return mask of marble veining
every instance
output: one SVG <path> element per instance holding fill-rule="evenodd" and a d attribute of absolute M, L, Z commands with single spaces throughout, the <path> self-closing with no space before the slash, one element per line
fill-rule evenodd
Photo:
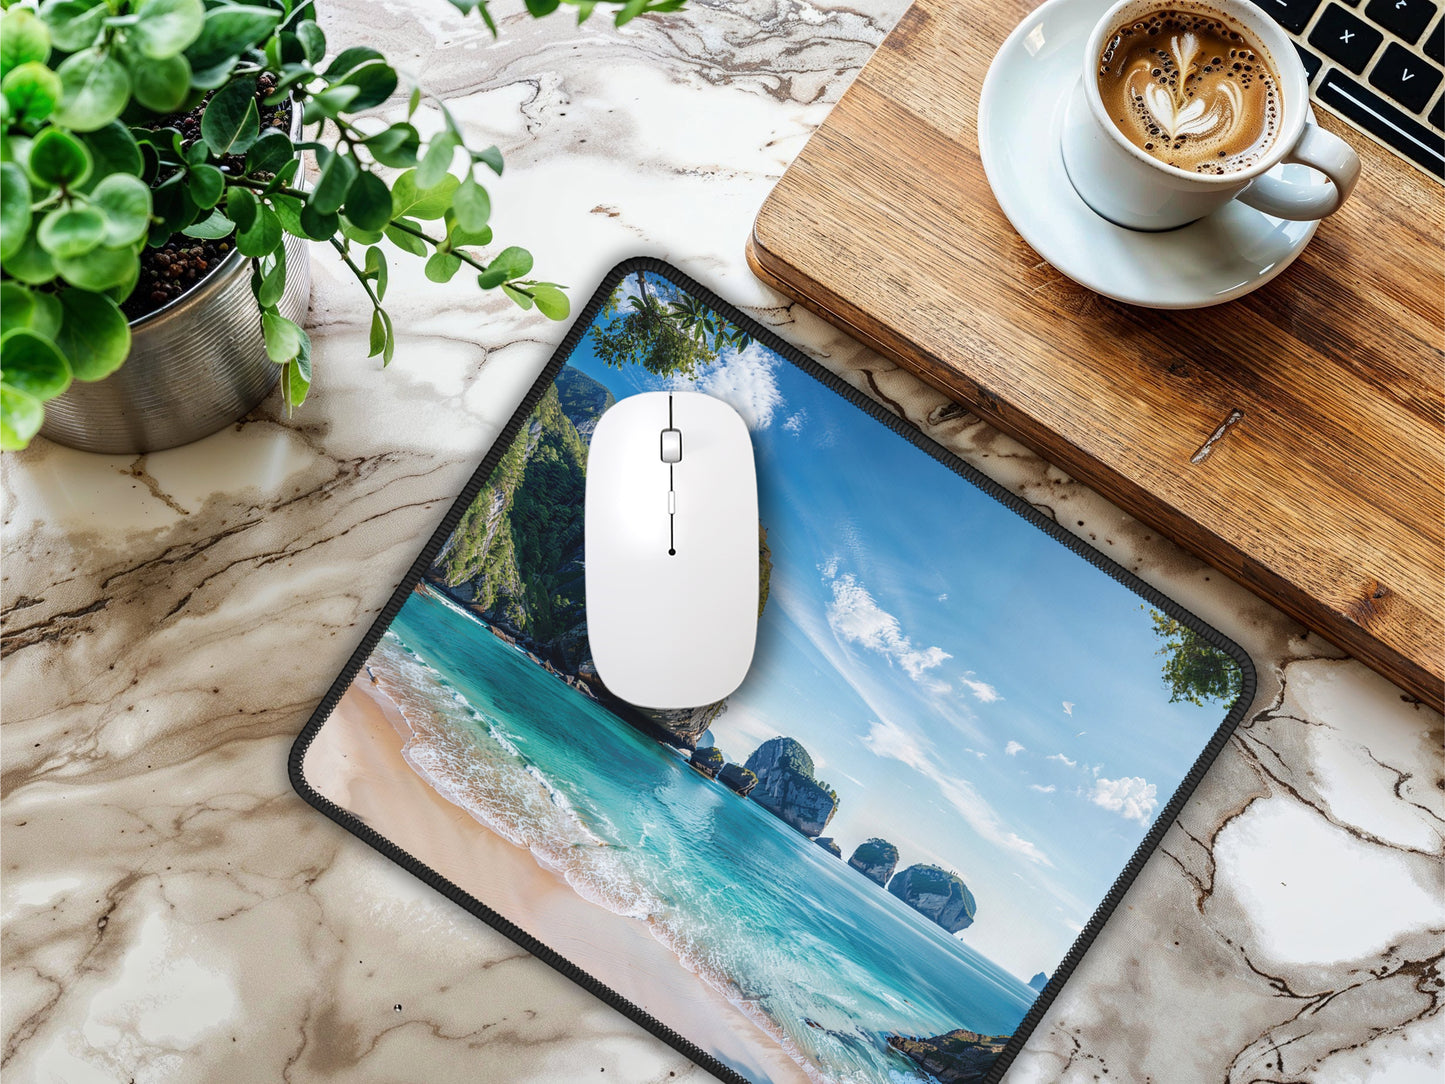
<path fill-rule="evenodd" d="M 0 1073 L 15 1081 L 663 1081 L 708 1079 L 678 1055 L 312 811 L 290 791 L 284 766 L 289 744 L 505 418 L 496 389 L 529 379 L 565 330 L 457 283 L 441 288 L 399 265 L 388 297 L 402 334 L 396 360 L 384 375 L 365 357 L 365 318 L 342 268 L 319 250 L 311 315 L 318 379 L 313 400 L 289 421 L 274 398 L 241 424 L 193 447 L 136 458 L 86 456 L 42 442 L 3 461 L 3 724 L 0 728 L 0 977 L 4 986 Z M 509 167 L 493 188 L 500 241 L 528 243 L 545 275 L 569 284 L 578 303 L 620 258 L 649 253 L 672 261 L 1242 643 L 1260 667 L 1260 690 L 1243 723 L 1007 1077 L 1019 1081 L 1257 1082 L 1438 1081 L 1445 1061 L 1441 1003 L 1445 941 L 1445 810 L 1440 717 L 995 430 L 756 282 L 742 258 L 743 239 L 766 192 L 903 9 L 899 0 L 865 10 L 787 0 L 706 2 L 625 28 L 508 14 L 498 42 L 440 0 L 334 0 L 322 9 L 333 47 L 378 42 L 446 98 L 477 140 L 498 142 Z"/>

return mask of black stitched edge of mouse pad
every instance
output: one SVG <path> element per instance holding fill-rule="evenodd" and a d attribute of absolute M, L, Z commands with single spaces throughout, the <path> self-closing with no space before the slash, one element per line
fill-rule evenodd
<path fill-rule="evenodd" d="M 1216 631 L 679 272 L 656 259 L 630 259 L 608 274 L 296 741 L 288 764 L 295 789 L 319 810 L 723 1080 L 995 1081 L 1022 1045 L 1240 719 L 1257 685 L 1249 656 Z M 581 570 L 585 442 L 602 410 L 622 393 L 684 386 L 716 394 L 740 409 L 753 435 L 759 471 L 763 603 L 755 662 L 742 688 L 720 706 L 647 716 L 612 701 L 589 663 Z"/>

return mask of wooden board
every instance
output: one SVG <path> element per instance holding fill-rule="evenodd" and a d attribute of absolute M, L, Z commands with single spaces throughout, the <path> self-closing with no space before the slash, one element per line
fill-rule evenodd
<path fill-rule="evenodd" d="M 748 255 L 756 274 L 961 402 L 1440 710 L 1445 663 L 1445 311 L 1445 190 L 1321 109 L 1323 124 L 1351 141 L 1364 160 L 1363 177 L 1347 208 L 1323 223 L 1307 250 L 1286 273 L 1246 298 L 1202 311 L 1158 312 L 1105 300 L 1056 273 L 1011 228 L 990 192 L 978 155 L 975 108 L 988 63 L 1005 37 L 1035 4 L 1018 0 L 916 0 L 775 188 L 757 216 Z"/>

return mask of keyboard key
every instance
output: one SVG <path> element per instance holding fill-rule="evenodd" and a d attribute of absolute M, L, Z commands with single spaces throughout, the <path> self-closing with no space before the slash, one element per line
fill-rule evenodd
<path fill-rule="evenodd" d="M 1411 43 L 1416 42 L 1438 9 L 1431 0 L 1371 0 L 1365 9 L 1365 17 Z"/>
<path fill-rule="evenodd" d="M 1429 120 L 1432 125 L 1441 130 L 1445 130 L 1445 95 L 1436 103 L 1429 115 Z"/>
<path fill-rule="evenodd" d="M 1323 0 L 1257 0 L 1259 6 L 1291 33 L 1301 33 Z"/>
<path fill-rule="evenodd" d="M 1296 50 L 1305 69 L 1307 83 L 1311 83 L 1323 65 L 1323 61 L 1315 54 L 1308 51 L 1297 43 L 1295 43 Z"/>
<path fill-rule="evenodd" d="M 1445 63 L 1445 19 L 1436 24 L 1432 32 L 1426 36 L 1423 48 L 1425 54 L 1440 63 Z"/>
<path fill-rule="evenodd" d="M 1445 179 L 1445 135 L 1430 130 L 1366 87 L 1335 69 L 1329 69 L 1315 92 L 1319 101 L 1335 110 L 1441 179 Z"/>
<path fill-rule="evenodd" d="M 1308 42 L 1356 74 L 1362 72 L 1383 40 L 1382 33 L 1361 20 L 1336 3 L 1332 3 L 1323 13 L 1309 37 Z"/>
<path fill-rule="evenodd" d="M 1413 112 L 1422 112 L 1442 79 L 1441 71 L 1396 43 L 1391 43 L 1376 63 L 1369 80 L 1370 84 Z"/>

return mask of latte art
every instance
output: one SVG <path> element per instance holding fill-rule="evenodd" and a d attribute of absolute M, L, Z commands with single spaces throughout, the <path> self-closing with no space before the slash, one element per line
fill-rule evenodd
<path fill-rule="evenodd" d="M 1181 10 L 1160 10 L 1129 22 L 1109 35 L 1099 60 L 1098 85 L 1106 107 L 1119 130 L 1137 146 L 1166 164 L 1202 173 L 1222 174 L 1250 167 L 1269 150 L 1278 129 L 1280 112 L 1277 79 L 1262 52 L 1237 29 L 1214 14 Z"/>

